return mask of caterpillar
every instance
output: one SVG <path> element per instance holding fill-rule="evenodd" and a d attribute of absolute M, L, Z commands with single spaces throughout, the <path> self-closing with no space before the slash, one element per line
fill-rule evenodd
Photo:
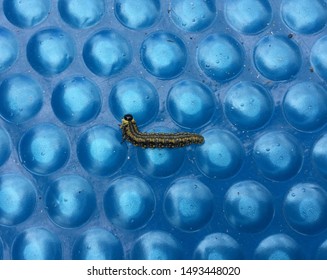
<path fill-rule="evenodd" d="M 175 133 L 144 133 L 139 131 L 135 120 L 131 114 L 126 114 L 123 118 L 120 126 L 122 133 L 123 141 L 127 140 L 136 146 L 139 146 L 143 148 L 175 148 L 182 147 L 193 144 L 200 144 L 204 143 L 204 137 L 198 134 L 185 132 Z"/>

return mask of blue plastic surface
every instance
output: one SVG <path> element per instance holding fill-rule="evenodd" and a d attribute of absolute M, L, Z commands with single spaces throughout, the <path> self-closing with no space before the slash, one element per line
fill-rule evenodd
<path fill-rule="evenodd" d="M 5 259 L 327 259 L 327 129 L 327 3 L 323 0 L 168 0 L 57 0 L 0 0 L 0 258 Z M 204 136 L 205 144 L 173 149 L 141 149 L 123 141 L 119 125 L 123 116 L 128 113 L 133 115 L 141 131 L 154 132 L 195 132 Z"/>

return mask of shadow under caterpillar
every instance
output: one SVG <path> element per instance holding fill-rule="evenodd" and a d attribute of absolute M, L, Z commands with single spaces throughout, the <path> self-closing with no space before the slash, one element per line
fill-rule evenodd
<path fill-rule="evenodd" d="M 198 134 L 185 132 L 175 133 L 144 133 L 139 131 L 136 122 L 131 114 L 126 114 L 123 118 L 120 126 L 122 133 L 123 141 L 130 141 L 133 145 L 142 147 L 143 148 L 175 148 L 187 146 L 193 144 L 204 144 L 204 137 Z"/>

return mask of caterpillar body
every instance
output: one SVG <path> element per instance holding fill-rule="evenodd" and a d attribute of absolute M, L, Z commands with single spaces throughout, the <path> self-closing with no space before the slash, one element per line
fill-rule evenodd
<path fill-rule="evenodd" d="M 175 133 L 144 133 L 139 131 L 136 122 L 131 114 L 126 114 L 123 118 L 120 127 L 122 131 L 122 136 L 124 141 L 126 140 L 132 143 L 133 145 L 142 147 L 143 148 L 175 148 L 187 146 L 193 144 L 200 144 L 204 143 L 204 137 L 198 134 L 185 132 Z"/>

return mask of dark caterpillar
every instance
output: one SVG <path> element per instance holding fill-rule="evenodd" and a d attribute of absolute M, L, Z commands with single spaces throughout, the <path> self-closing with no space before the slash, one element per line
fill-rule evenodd
<path fill-rule="evenodd" d="M 182 147 L 193 144 L 200 144 L 204 143 L 204 137 L 198 134 L 185 132 L 177 133 L 144 133 L 139 131 L 136 122 L 131 114 L 126 114 L 123 118 L 120 127 L 122 131 L 122 136 L 124 141 L 126 140 L 132 143 L 133 145 L 142 147 L 143 148 L 173 148 Z"/>

